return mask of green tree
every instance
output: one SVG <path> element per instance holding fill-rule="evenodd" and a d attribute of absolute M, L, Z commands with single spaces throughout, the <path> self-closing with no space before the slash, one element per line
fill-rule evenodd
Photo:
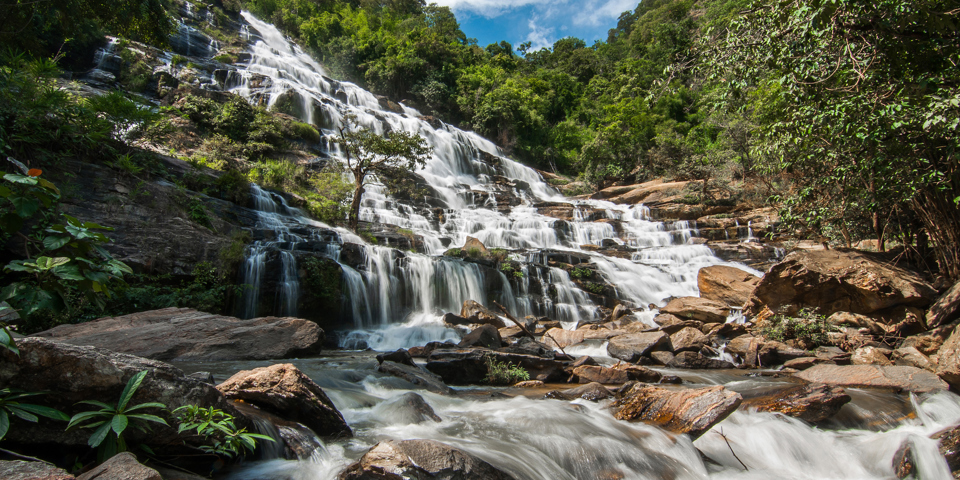
<path fill-rule="evenodd" d="M 395 179 L 409 178 L 417 168 L 422 168 L 432 151 L 423 138 L 418 135 L 400 131 L 394 131 L 382 136 L 368 129 L 362 127 L 356 122 L 356 118 L 348 115 L 344 118 L 346 126 L 339 128 L 340 137 L 339 142 L 346 158 L 347 169 L 353 174 L 355 185 L 349 213 L 349 227 L 357 232 L 361 199 L 366 186 L 379 181 L 388 176 Z"/>

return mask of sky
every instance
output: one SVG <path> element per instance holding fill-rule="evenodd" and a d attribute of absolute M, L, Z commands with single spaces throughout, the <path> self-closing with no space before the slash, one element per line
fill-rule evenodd
<path fill-rule="evenodd" d="M 454 11 L 464 33 L 470 38 L 476 38 L 479 46 L 484 47 L 489 44 L 505 40 L 516 47 L 525 42 L 531 42 L 531 50 L 552 46 L 556 40 L 570 36 L 581 38 L 590 46 L 597 40 L 606 40 L 608 30 L 616 26 L 617 20 L 622 12 L 636 8 L 640 0 L 427 0 L 427 2 L 449 7 Z"/>

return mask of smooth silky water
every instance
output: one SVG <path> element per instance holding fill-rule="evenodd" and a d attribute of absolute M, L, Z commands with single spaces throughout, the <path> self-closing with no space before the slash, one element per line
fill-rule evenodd
<path fill-rule="evenodd" d="M 476 265 L 442 257 L 445 247 L 462 245 L 469 235 L 488 246 L 511 249 L 515 257 L 544 267 L 543 248 L 585 254 L 608 283 L 616 287 L 618 299 L 638 308 L 637 319 L 649 323 L 666 298 L 698 294 L 696 274 L 704 266 L 726 264 L 760 275 L 748 266 L 721 261 L 707 246 L 689 242 L 698 233 L 695 222 L 658 222 L 644 205 L 626 206 L 600 201 L 578 201 L 571 223 L 538 214 L 535 202 L 568 202 L 533 170 L 506 157 L 491 141 L 451 126 L 424 122 L 417 111 L 403 105 L 401 113 L 384 110 L 375 96 L 357 86 L 328 78 L 321 66 L 269 24 L 243 12 L 242 36 L 250 42 L 250 61 L 229 73 L 225 87 L 253 102 L 271 106 L 283 95 L 293 91 L 299 118 L 321 128 L 330 157 L 343 160 L 333 138 L 347 113 L 377 133 L 400 130 L 422 135 L 435 152 L 419 174 L 432 191 L 433 202 L 445 208 L 441 219 L 430 210 L 401 204 L 373 185 L 363 197 L 361 220 L 398 225 L 423 237 L 426 253 L 405 253 L 402 262 L 395 250 L 366 243 L 354 233 L 311 220 L 284 203 L 283 197 L 252 187 L 261 229 L 273 232 L 270 240 L 258 241 L 249 248 L 244 276 L 255 288 L 243 300 L 247 317 L 255 314 L 265 250 L 280 249 L 283 268 L 277 311 L 296 315 L 296 264 L 290 252 L 301 242 L 314 240 L 333 230 L 337 239 L 328 245 L 327 255 L 338 262 L 342 243 L 362 244 L 365 264 L 356 269 L 344 265 L 345 308 L 355 330 L 343 336 L 342 346 L 383 351 L 460 338 L 440 321 L 443 312 L 458 311 L 462 301 L 491 299 L 490 284 L 500 292 L 496 299 L 518 316 L 545 314 L 571 328 L 597 318 L 597 307 L 562 269 L 524 266 L 525 278 L 513 284 L 501 273 L 488 280 Z M 353 438 L 323 441 L 311 457 L 297 461 L 270 459 L 246 463 L 232 472 L 231 479 L 330 480 L 380 440 L 430 438 L 464 449 L 521 479 L 696 479 L 895 479 L 891 463 L 895 451 L 906 442 L 913 444 L 921 479 L 952 478 L 929 435 L 960 420 L 960 397 L 945 392 L 917 397 L 850 388 L 853 401 L 821 429 L 781 415 L 739 410 L 694 442 L 651 426 L 615 421 L 606 403 L 538 399 L 546 390 L 467 388 L 455 396 L 440 396 L 376 371 L 373 353 L 342 351 L 312 359 L 290 360 L 325 390 L 356 434 Z M 788 385 L 790 381 L 750 372 L 663 370 L 681 377 L 691 386 L 719 384 L 748 395 Z M 416 390 L 443 420 L 417 423 L 389 399 Z M 186 371 L 212 371 L 220 381 L 236 372 L 276 362 L 225 362 L 181 365 Z M 523 204 L 501 213 L 497 207 L 492 179 L 499 174 L 518 183 L 512 192 Z M 630 260 L 579 251 L 581 244 L 611 241 L 634 249 Z M 605 341 L 592 341 L 568 348 L 569 353 L 591 355 L 609 365 Z M 619 220 L 624 228 L 619 237 L 609 223 L 586 220 L 583 207 L 602 211 L 606 219 Z M 177 37 L 212 50 L 215 45 L 184 25 Z M 554 297 L 543 293 L 548 283 L 558 291 Z M 749 223 L 745 239 L 755 240 Z M 750 470 L 744 470 L 730 448 Z M 485 161 L 494 157 L 499 168 Z M 400 299 L 397 292 L 413 292 Z"/>

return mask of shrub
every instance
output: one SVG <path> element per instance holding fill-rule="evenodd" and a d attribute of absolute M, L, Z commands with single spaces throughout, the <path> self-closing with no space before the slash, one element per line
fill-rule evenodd
<path fill-rule="evenodd" d="M 461 257 L 463 253 L 461 249 L 459 248 L 451 248 L 444 252 L 444 256 L 457 257 Z"/>
<path fill-rule="evenodd" d="M 255 452 L 256 440 L 265 440 L 273 442 L 272 438 L 264 435 L 247 432 L 245 428 L 237 429 L 235 425 L 233 416 L 218 409 L 201 407 L 194 405 L 185 405 L 174 410 L 179 422 L 178 432 L 182 433 L 190 430 L 195 430 L 196 434 L 214 443 L 211 445 L 205 445 L 198 447 L 203 451 L 228 458 L 232 458 L 240 454 L 244 451 Z"/>
<path fill-rule="evenodd" d="M 246 247 L 252 240 L 252 236 L 250 232 L 246 230 L 237 230 L 231 237 L 231 243 L 220 251 L 219 258 L 222 268 L 228 271 L 233 271 L 245 258 Z"/>
<path fill-rule="evenodd" d="M 482 254 L 481 250 L 477 247 L 471 247 L 466 250 L 466 254 L 471 258 L 478 258 L 482 256 Z"/>
<path fill-rule="evenodd" d="M 597 295 L 603 295 L 605 287 L 603 284 L 595 283 L 584 283 L 584 287 L 590 292 Z"/>
<path fill-rule="evenodd" d="M 61 411 L 48 407 L 27 403 L 23 403 L 22 399 L 34 396 L 43 395 L 43 392 L 27 392 L 15 389 L 5 388 L 0 389 L 0 439 L 1 441 L 9 430 L 11 415 L 27 422 L 35 423 L 39 420 L 38 416 L 49 418 L 55 420 L 68 421 L 69 417 Z M 18 354 L 14 346 L 13 351 Z"/>
<path fill-rule="evenodd" d="M 501 262 L 507 258 L 508 253 L 505 249 L 499 248 L 496 248 L 489 250 L 489 257 L 498 262 Z"/>
<path fill-rule="evenodd" d="M 492 385 L 511 385 L 521 381 L 526 381 L 530 379 L 529 372 L 518 365 L 514 366 L 504 362 L 499 362 L 492 356 L 486 356 L 485 361 L 487 369 L 487 374 L 484 381 Z"/>
<path fill-rule="evenodd" d="M 827 322 L 825 316 L 817 314 L 815 310 L 805 308 L 798 311 L 795 318 L 782 315 L 777 315 L 769 319 L 760 329 L 760 333 L 767 338 L 783 342 L 792 339 L 796 340 L 799 346 L 806 349 L 811 349 L 828 343 L 828 334 L 831 330 L 831 326 Z"/>
<path fill-rule="evenodd" d="M 195 197 L 190 200 L 188 207 L 188 213 L 191 220 L 198 224 L 208 228 L 211 228 L 211 220 L 202 202 L 198 197 Z"/>
<path fill-rule="evenodd" d="M 187 63 L 187 58 L 179 54 L 176 54 L 172 56 L 171 60 L 171 64 L 179 66 L 180 65 Z"/>
<path fill-rule="evenodd" d="M 308 143 L 314 144 L 320 142 L 321 136 L 317 129 L 313 126 L 306 123 L 294 121 L 290 123 L 288 136 L 300 139 Z"/>
<path fill-rule="evenodd" d="M 575 279 L 585 280 L 593 278 L 595 272 L 589 268 L 577 267 L 570 270 L 570 276 Z"/>
<path fill-rule="evenodd" d="M 247 141 L 249 129 L 255 122 L 258 118 L 258 113 L 254 107 L 240 96 L 235 96 L 230 98 L 227 102 L 221 105 L 217 114 L 212 120 L 212 125 L 216 131 L 236 141 L 241 142 Z"/>

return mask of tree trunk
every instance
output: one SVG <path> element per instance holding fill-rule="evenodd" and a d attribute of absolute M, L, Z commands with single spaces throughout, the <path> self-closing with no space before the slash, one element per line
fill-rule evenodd
<path fill-rule="evenodd" d="M 873 212 L 872 217 L 872 225 L 877 238 L 879 252 L 885 252 L 884 223 L 879 212 Z"/>
<path fill-rule="evenodd" d="M 362 196 L 365 190 L 361 182 L 358 181 L 353 197 L 350 211 L 349 226 L 352 231 L 357 232 L 359 219 L 359 211 L 360 209 Z"/>

